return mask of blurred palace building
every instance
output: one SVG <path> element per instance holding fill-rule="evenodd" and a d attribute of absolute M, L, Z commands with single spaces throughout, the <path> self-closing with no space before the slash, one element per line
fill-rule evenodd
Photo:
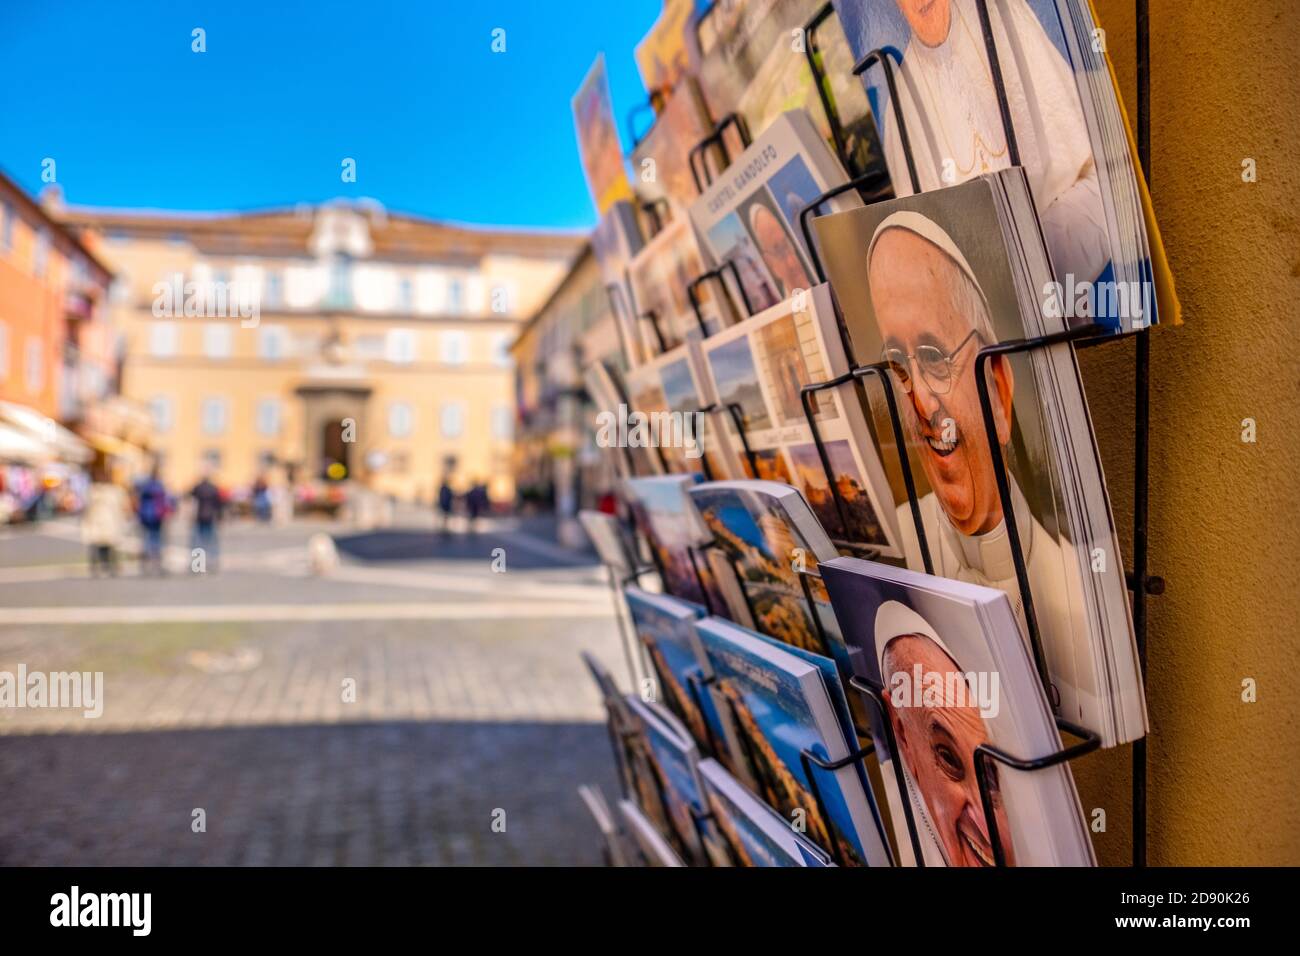
<path fill-rule="evenodd" d="M 168 483 L 184 489 L 205 469 L 227 487 L 245 487 L 262 473 L 277 471 L 294 484 L 344 479 L 404 500 L 429 500 L 445 475 L 457 484 L 486 481 L 495 500 L 512 499 L 513 373 L 509 347 L 525 318 L 540 306 L 564 274 L 583 240 L 571 234 L 456 226 L 384 210 L 378 203 L 339 201 L 254 212 L 207 214 L 65 207 L 46 201 L 47 212 L 73 234 L 93 237 L 115 279 L 106 312 L 122 343 L 121 392 L 150 409 L 154 444 Z"/>

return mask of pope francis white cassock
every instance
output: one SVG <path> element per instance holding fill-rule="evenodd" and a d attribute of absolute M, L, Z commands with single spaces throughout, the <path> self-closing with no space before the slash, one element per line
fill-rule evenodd
<path fill-rule="evenodd" d="M 1080 282 L 1095 280 L 1110 260 L 1108 235 L 1095 162 L 1073 72 L 1024 0 L 1005 0 L 988 6 L 1017 143 L 1058 279 L 1071 274 Z M 912 30 L 898 73 L 899 98 L 920 187 L 924 193 L 1010 166 L 1007 144 L 974 0 L 895 0 Z M 893 106 L 885 109 L 883 148 L 897 195 L 910 195 L 912 190 Z"/>
<path fill-rule="evenodd" d="M 867 250 L 871 295 L 887 358 L 905 379 L 898 411 L 912 437 L 915 459 L 919 459 L 932 489 L 918 502 L 935 575 L 999 589 L 1008 595 L 1024 631 L 1024 607 L 978 399 L 974 355 L 980 345 L 997 341 L 987 302 L 974 271 L 949 235 L 937 224 L 920 213 L 899 210 L 880 223 Z M 1032 509 L 1016 482 L 1016 469 L 1009 463 L 1012 498 L 1043 647 L 1062 706 L 1061 714 L 1080 723 L 1094 723 L 1099 700 L 1085 611 L 1079 553 L 1069 540 L 1049 530 Z M 1017 389 L 1010 364 L 996 358 L 988 367 L 1000 444 L 1010 445 L 1014 428 L 1013 397 L 1035 401 L 1025 382 Z M 896 511 L 908 568 L 925 569 L 909 504 L 904 502 Z M 940 343 L 950 378 L 939 382 L 921 360 L 920 352 Z M 1050 488 L 1043 488 L 1050 506 Z"/>

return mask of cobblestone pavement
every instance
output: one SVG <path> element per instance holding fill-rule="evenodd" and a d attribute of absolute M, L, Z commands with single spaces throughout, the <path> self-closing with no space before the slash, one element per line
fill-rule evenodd
<path fill-rule="evenodd" d="M 514 526 L 500 524 L 473 535 L 442 536 L 421 527 L 348 536 L 329 526 L 297 525 L 278 530 L 235 525 L 226 531 L 219 573 L 190 574 L 184 540 L 173 541 L 173 574 L 160 578 L 88 579 L 74 526 L 54 524 L 41 529 L 0 531 L 0 672 L 98 671 L 104 673 L 103 716 L 89 720 L 77 709 L 0 708 L 0 864 L 597 864 L 596 833 L 574 791 L 578 782 L 598 782 L 612 797 L 614 781 L 598 696 L 577 655 L 586 648 L 626 676 L 607 586 L 598 567 Z M 337 533 L 343 564 L 330 576 L 316 577 L 307 567 L 306 540 L 320 529 Z M 505 548 L 506 573 L 491 571 L 493 548 Z M 195 809 L 205 813 L 206 833 L 192 830 Z"/>

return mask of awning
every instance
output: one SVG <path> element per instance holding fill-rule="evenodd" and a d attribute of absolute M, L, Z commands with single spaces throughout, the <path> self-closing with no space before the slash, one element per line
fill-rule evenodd
<path fill-rule="evenodd" d="M 43 461 L 52 458 L 67 462 L 84 464 L 93 458 L 93 452 L 77 435 L 50 418 L 31 408 L 7 401 L 0 401 L 0 422 L 35 442 L 45 450 Z"/>
<path fill-rule="evenodd" d="M 0 422 L 0 463 L 34 465 L 49 461 L 53 457 L 43 444 L 19 430 Z"/>

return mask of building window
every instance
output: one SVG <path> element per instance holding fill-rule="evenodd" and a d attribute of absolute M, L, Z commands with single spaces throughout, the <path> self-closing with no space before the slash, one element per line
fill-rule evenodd
<path fill-rule="evenodd" d="M 386 355 L 389 362 L 406 364 L 414 361 L 416 349 L 415 334 L 413 330 L 407 329 L 391 329 L 387 331 L 386 342 Z"/>
<path fill-rule="evenodd" d="M 281 307 L 283 299 L 283 281 L 280 273 L 267 271 L 265 278 L 265 303 L 268 309 L 277 309 Z"/>
<path fill-rule="evenodd" d="M 9 376 L 10 357 L 9 336 L 9 328 L 8 323 L 0 320 L 0 382 L 6 381 Z"/>
<path fill-rule="evenodd" d="M 390 436 L 394 438 L 405 438 L 411 435 L 413 427 L 413 412 L 410 404 L 403 402 L 394 402 L 389 406 L 388 425 Z"/>
<path fill-rule="evenodd" d="M 230 358 L 232 352 L 233 334 L 232 326 L 224 322 L 210 322 L 204 324 L 203 339 L 204 355 L 209 358 L 218 359 Z"/>
<path fill-rule="evenodd" d="M 460 365 L 466 363 L 468 350 L 468 335 L 462 331 L 445 331 L 440 334 L 440 356 L 443 363 L 450 365 Z"/>
<path fill-rule="evenodd" d="M 345 256 L 337 256 L 331 262 L 329 284 L 326 305 L 333 308 L 350 308 L 352 299 L 351 292 L 351 266 L 350 259 Z"/>
<path fill-rule="evenodd" d="M 285 334 L 283 326 L 261 325 L 258 331 L 258 354 L 260 358 L 273 361 L 283 359 L 285 352 Z"/>
<path fill-rule="evenodd" d="M 408 278 L 401 278 L 398 283 L 397 306 L 398 310 L 404 313 L 410 313 L 413 309 L 413 290 L 412 281 Z"/>
<path fill-rule="evenodd" d="M 175 356 L 177 352 L 178 330 L 176 323 L 171 321 L 156 321 L 150 324 L 150 338 L 149 349 L 152 356 L 160 358 L 166 358 Z"/>
<path fill-rule="evenodd" d="M 463 282 L 457 278 L 453 278 L 448 282 L 447 293 L 447 311 L 451 314 L 458 314 L 462 312 L 464 308 L 464 289 Z"/>
<path fill-rule="evenodd" d="M 37 235 L 34 249 L 33 268 L 34 275 L 39 278 L 44 276 L 47 268 L 50 248 L 50 237 L 47 230 L 41 229 Z"/>
<path fill-rule="evenodd" d="M 508 333 L 497 333 L 493 340 L 493 363 L 499 367 L 507 368 L 511 367 L 513 361 L 510 351 L 510 347 L 512 343 L 512 335 Z"/>
<path fill-rule="evenodd" d="M 453 401 L 442 404 L 440 415 L 440 424 L 442 436 L 449 439 L 459 438 L 463 433 L 464 427 L 465 407 L 462 401 Z"/>
<path fill-rule="evenodd" d="M 44 344 L 40 338 L 32 336 L 27 338 L 25 346 L 24 365 L 24 379 L 27 391 L 32 395 L 36 395 L 43 391 L 45 382 L 45 363 Z"/>
<path fill-rule="evenodd" d="M 386 353 L 385 337 L 377 335 L 359 335 L 353 341 L 352 352 L 358 359 L 373 360 L 382 359 Z"/>
<path fill-rule="evenodd" d="M 256 408 L 256 428 L 259 434 L 266 437 L 274 437 L 279 435 L 281 428 L 281 403 L 279 399 L 273 398 L 264 398 L 259 401 Z"/>
<path fill-rule="evenodd" d="M 12 250 L 13 242 L 15 219 L 15 214 L 13 206 L 8 200 L 0 202 L 0 247 L 5 251 Z"/>
<path fill-rule="evenodd" d="M 227 425 L 228 408 L 226 399 L 217 397 L 210 397 L 203 400 L 201 404 L 201 428 L 204 434 L 212 436 L 224 435 Z"/>
<path fill-rule="evenodd" d="M 514 411 L 510 405 L 495 405 L 492 411 L 492 433 L 495 440 L 507 442 L 513 440 L 514 420 Z"/>
<path fill-rule="evenodd" d="M 149 403 L 149 407 L 155 430 L 160 433 L 167 433 L 172 429 L 174 422 L 173 405 L 172 398 L 165 396 L 154 396 Z"/>

